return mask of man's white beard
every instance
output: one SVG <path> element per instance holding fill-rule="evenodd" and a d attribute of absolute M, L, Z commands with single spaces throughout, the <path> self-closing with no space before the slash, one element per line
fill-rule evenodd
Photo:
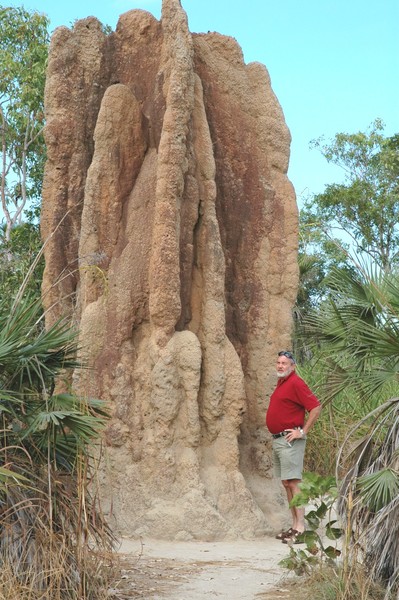
<path fill-rule="evenodd" d="M 291 372 L 292 370 L 289 368 L 283 372 L 276 372 L 278 378 L 282 378 L 288 376 Z"/>

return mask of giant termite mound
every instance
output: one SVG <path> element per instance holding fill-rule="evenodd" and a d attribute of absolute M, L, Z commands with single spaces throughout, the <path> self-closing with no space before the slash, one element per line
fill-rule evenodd
<path fill-rule="evenodd" d="M 79 327 L 82 358 L 89 367 L 74 374 L 72 381 L 76 392 L 105 399 L 112 415 L 104 436 L 105 451 L 101 471 L 102 504 L 122 534 L 185 539 L 215 539 L 261 535 L 276 524 L 279 497 L 271 475 L 270 441 L 263 427 L 268 394 L 274 382 L 275 351 L 289 344 L 292 308 L 297 288 L 297 211 L 294 191 L 287 177 L 290 135 L 264 65 L 246 64 L 236 40 L 216 33 L 191 34 L 179 0 L 163 0 L 161 21 L 139 9 L 121 15 L 115 32 L 107 34 L 93 16 L 77 22 L 71 30 L 61 26 L 52 35 L 46 90 L 46 138 L 48 153 L 43 189 L 42 234 L 46 241 L 43 295 L 48 321 L 67 315 Z"/>

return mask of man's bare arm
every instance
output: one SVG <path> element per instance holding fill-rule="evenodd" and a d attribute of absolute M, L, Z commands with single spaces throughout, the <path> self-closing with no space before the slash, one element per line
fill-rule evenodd
<path fill-rule="evenodd" d="M 287 429 L 288 433 L 285 439 L 290 443 L 296 439 L 300 439 L 307 434 L 317 420 L 320 414 L 321 410 L 321 405 L 310 410 L 305 424 L 303 428 L 303 435 L 300 429 Z"/>
<path fill-rule="evenodd" d="M 321 405 L 310 410 L 305 425 L 304 423 L 303 431 L 305 435 L 307 434 L 319 417 L 319 416 L 321 412 Z"/>

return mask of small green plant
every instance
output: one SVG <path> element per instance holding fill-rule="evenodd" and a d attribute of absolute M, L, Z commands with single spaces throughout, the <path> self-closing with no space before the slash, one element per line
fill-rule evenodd
<path fill-rule="evenodd" d="M 305 516 L 308 529 L 296 539 L 306 545 L 306 549 L 295 550 L 291 544 L 289 557 L 282 559 L 279 564 L 288 569 L 294 571 L 297 575 L 310 574 L 313 569 L 321 564 L 335 567 L 337 559 L 342 552 L 335 546 L 324 544 L 324 538 L 335 541 L 341 537 L 343 533 L 342 529 L 337 526 L 337 520 L 332 518 L 333 506 L 337 496 L 337 488 L 335 478 L 331 476 L 323 477 L 314 473 L 305 473 L 300 487 L 301 492 L 294 497 L 290 504 L 292 506 L 305 506 L 310 504 L 314 507 Z"/>

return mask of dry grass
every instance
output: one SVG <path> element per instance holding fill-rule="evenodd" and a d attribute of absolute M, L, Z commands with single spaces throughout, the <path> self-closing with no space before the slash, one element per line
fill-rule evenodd
<path fill-rule="evenodd" d="M 31 479 L 35 487 L 24 485 L 7 485 L 7 493 L 1 492 L 0 529 L 0 600 L 101 600 L 108 597 L 107 590 L 117 568 L 117 560 L 113 551 L 114 539 L 98 507 L 87 492 L 87 483 L 71 475 L 67 477 L 54 471 L 51 483 L 51 497 L 48 491 L 48 480 L 42 480 L 38 477 Z"/>
<path fill-rule="evenodd" d="M 3 562 L 0 574 L 0 600 L 88 600 L 104 600 L 109 599 L 108 589 L 117 568 L 117 564 L 114 557 L 94 553 L 86 560 L 84 565 L 80 565 L 80 575 L 76 571 L 71 578 L 71 571 L 66 564 L 62 551 L 58 551 L 43 567 L 39 574 L 34 567 L 28 567 L 16 575 L 14 571 L 14 565 L 8 561 Z"/>
<path fill-rule="evenodd" d="M 331 568 L 324 567 L 314 571 L 309 577 L 301 577 L 294 580 L 290 579 L 281 584 L 273 590 L 259 596 L 259 600 L 359 600 L 396 600 L 392 595 L 387 597 L 385 589 L 375 583 L 371 582 L 362 568 L 358 566 L 350 574 L 349 578 L 345 580 L 342 573 Z"/>

